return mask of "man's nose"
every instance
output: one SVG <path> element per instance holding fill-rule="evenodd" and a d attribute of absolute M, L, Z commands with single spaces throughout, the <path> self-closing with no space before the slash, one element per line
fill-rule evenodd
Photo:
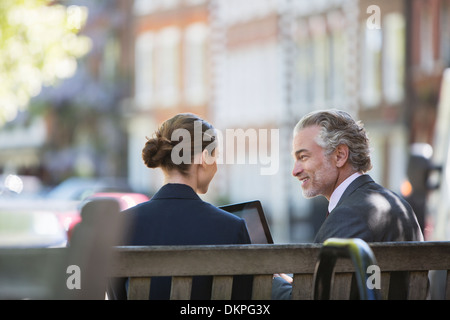
<path fill-rule="evenodd" d="M 297 177 L 303 170 L 303 168 L 299 162 L 297 162 L 299 161 L 295 162 L 294 167 L 292 171 L 292 175 L 295 177 Z"/>

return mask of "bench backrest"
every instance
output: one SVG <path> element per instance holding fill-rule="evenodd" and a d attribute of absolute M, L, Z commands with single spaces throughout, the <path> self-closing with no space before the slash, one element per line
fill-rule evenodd
<path fill-rule="evenodd" d="M 315 266 L 321 248 L 321 244 L 289 244 L 283 245 L 212 246 L 155 247 L 115 247 L 107 273 L 110 277 L 130 277 L 128 299 L 147 299 L 152 277 L 165 276 L 172 276 L 172 284 L 171 299 L 189 299 L 193 275 L 213 276 L 212 299 L 230 299 L 233 275 L 254 275 L 253 288 L 253 299 L 270 299 L 271 295 L 272 277 L 273 273 L 292 273 L 294 277 L 292 299 L 312 299 Z M 391 272 L 408 271 L 408 278 L 409 287 L 407 299 L 427 299 L 428 274 L 430 270 L 445 270 L 445 277 L 441 280 L 445 288 L 446 299 L 450 299 L 450 242 L 396 242 L 394 243 L 373 243 L 369 245 L 374 252 L 381 275 L 381 286 L 382 298 L 388 298 Z M 56 280 L 59 286 L 65 286 L 70 274 L 66 272 L 67 248 L 37 248 L 35 249 L 0 249 L 0 298 L 20 298 L 24 297 L 37 298 L 55 297 L 48 280 Z M 354 269 L 350 260 L 340 260 L 336 264 L 331 299 L 348 299 L 351 291 L 351 280 Z M 86 270 L 81 270 L 81 276 L 85 276 Z"/>
<path fill-rule="evenodd" d="M 233 275 L 254 275 L 253 288 L 253 299 L 270 299 L 271 295 L 272 277 L 273 273 L 292 273 L 294 277 L 292 299 L 311 299 L 315 266 L 321 248 L 321 244 L 283 245 L 215 246 L 187 247 L 119 247 L 115 249 L 115 258 L 111 270 L 111 276 L 130 277 L 129 290 L 129 299 L 147 299 L 152 277 L 161 276 L 172 276 L 172 286 L 171 299 L 189 299 L 192 280 L 192 276 L 201 275 L 214 276 L 213 280 L 212 299 L 230 299 Z M 370 246 L 376 257 L 381 274 L 381 291 L 383 300 L 388 298 L 391 272 L 408 271 L 408 292 L 407 299 L 426 299 L 428 290 L 428 274 L 430 270 L 446 270 L 446 298 L 450 300 L 450 289 L 448 273 L 450 269 L 450 242 L 397 242 L 393 243 L 372 243 Z M 350 295 L 352 275 L 355 269 L 349 260 L 339 260 L 336 265 L 331 297 L 335 299 L 348 299 Z"/>

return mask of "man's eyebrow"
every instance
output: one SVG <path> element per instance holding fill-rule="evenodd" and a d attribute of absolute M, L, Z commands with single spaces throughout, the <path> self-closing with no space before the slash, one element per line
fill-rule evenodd
<path fill-rule="evenodd" d="M 300 154 L 304 152 L 308 152 L 308 150 L 306 149 L 302 149 L 298 150 L 294 152 L 294 156 L 298 156 Z"/>

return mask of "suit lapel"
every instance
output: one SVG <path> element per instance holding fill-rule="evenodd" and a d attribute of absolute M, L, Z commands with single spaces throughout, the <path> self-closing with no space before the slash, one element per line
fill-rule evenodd
<path fill-rule="evenodd" d="M 347 188 L 342 195 L 336 206 L 337 207 L 341 204 L 344 199 L 352 194 L 355 190 L 368 183 L 374 182 L 374 181 L 369 175 L 365 174 L 364 174 L 354 180 Z"/>

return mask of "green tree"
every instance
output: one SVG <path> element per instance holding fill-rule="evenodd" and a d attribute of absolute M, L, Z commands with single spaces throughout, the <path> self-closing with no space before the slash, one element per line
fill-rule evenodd
<path fill-rule="evenodd" d="M 27 108 L 30 98 L 39 94 L 42 87 L 54 85 L 58 80 L 70 77 L 75 73 L 77 66 L 76 59 L 86 54 L 91 49 L 91 39 L 78 34 L 87 19 L 88 11 L 86 7 L 71 5 L 65 6 L 63 1 L 39 0 L 0 0 L 0 127 L 6 122 L 14 119 L 18 111 Z"/>

